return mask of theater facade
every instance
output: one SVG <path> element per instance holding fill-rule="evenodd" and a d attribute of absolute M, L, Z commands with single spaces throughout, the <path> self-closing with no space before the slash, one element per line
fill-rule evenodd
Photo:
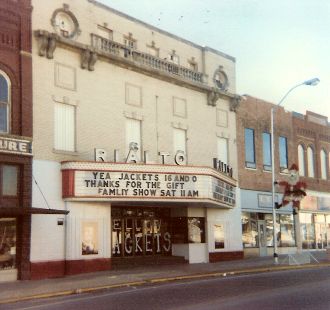
<path fill-rule="evenodd" d="M 54 1 L 50 3 L 35 1 L 33 13 L 33 38 L 34 148 L 32 206 L 38 208 L 63 210 L 63 214 L 33 214 L 31 229 L 31 279 L 38 279 L 115 268 L 115 262 L 126 260 L 151 260 L 158 257 L 180 257 L 191 263 L 211 262 L 243 257 L 241 237 L 241 211 L 237 189 L 236 109 L 240 102 L 235 90 L 235 58 L 212 48 L 204 47 L 159 29 L 94 1 Z"/>

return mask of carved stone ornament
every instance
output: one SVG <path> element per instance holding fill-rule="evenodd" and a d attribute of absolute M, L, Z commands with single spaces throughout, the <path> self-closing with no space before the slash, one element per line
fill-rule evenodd
<path fill-rule="evenodd" d="M 236 111 L 242 100 L 242 97 L 238 95 L 235 95 L 234 98 L 233 97 L 230 101 L 230 111 L 232 111 L 236 112 Z"/>
<path fill-rule="evenodd" d="M 223 91 L 227 91 L 228 89 L 229 84 L 227 75 L 226 74 L 223 69 L 223 66 L 219 66 L 217 70 L 215 72 L 213 77 L 213 81 L 216 87 L 221 90 Z"/>
<path fill-rule="evenodd" d="M 63 7 L 54 11 L 51 19 L 51 23 L 56 33 L 61 36 L 68 39 L 75 39 L 81 32 L 78 21 L 73 13 L 69 10 L 69 6 L 66 4 L 64 4 Z"/>
<path fill-rule="evenodd" d="M 81 56 L 81 68 L 83 69 L 87 69 L 90 71 L 94 71 L 94 66 L 98 58 L 96 52 L 91 50 L 92 49 L 86 48 L 88 49 L 83 50 Z"/>
<path fill-rule="evenodd" d="M 209 92 L 208 91 L 207 104 L 211 106 L 216 106 L 216 103 L 219 98 L 220 98 L 220 94 L 213 90 Z"/>
<path fill-rule="evenodd" d="M 53 59 L 54 52 L 56 48 L 56 42 L 58 39 L 58 35 L 57 35 L 53 33 L 49 33 L 48 31 L 40 30 L 36 30 L 35 34 L 38 39 L 39 47 L 39 56 L 45 57 L 43 56 L 45 56 L 49 59 Z"/>

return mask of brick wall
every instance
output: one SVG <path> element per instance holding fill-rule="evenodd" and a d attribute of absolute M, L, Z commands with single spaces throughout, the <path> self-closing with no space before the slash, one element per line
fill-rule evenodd
<path fill-rule="evenodd" d="M 0 3 L 0 69 L 6 73 L 10 79 L 11 83 L 11 108 L 10 131 L 8 136 L 15 136 L 32 137 L 32 70 L 31 47 L 31 16 L 32 8 L 30 0 L 2 0 Z M 16 164 L 20 167 L 19 190 L 19 196 L 14 207 L 31 207 L 32 160 L 30 157 L 0 153 L 0 163 L 7 163 Z M 17 219 L 17 257 L 18 275 L 19 279 L 30 279 L 30 242 L 31 216 L 19 216 Z"/>
<path fill-rule="evenodd" d="M 242 102 L 237 112 L 237 137 L 239 186 L 243 189 L 266 191 L 271 191 L 271 171 L 267 172 L 263 170 L 263 149 L 262 136 L 263 132 L 271 133 L 271 110 L 272 104 L 262 100 L 248 96 L 246 100 Z M 296 156 L 293 146 L 292 120 L 291 113 L 286 112 L 282 107 L 276 107 L 274 114 L 275 168 L 276 172 L 275 179 L 278 180 L 283 179 L 284 175 L 279 172 L 279 146 L 278 141 L 280 136 L 286 137 L 288 144 L 288 166 L 295 162 Z M 244 129 L 249 128 L 254 129 L 255 133 L 255 147 L 256 169 L 249 169 L 245 167 L 245 142 Z"/>

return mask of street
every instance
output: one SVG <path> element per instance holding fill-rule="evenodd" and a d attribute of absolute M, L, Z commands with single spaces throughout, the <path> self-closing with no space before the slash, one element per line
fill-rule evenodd
<path fill-rule="evenodd" d="M 330 297 L 329 293 L 330 283 L 330 267 L 323 268 L 272 272 L 248 275 L 234 276 L 229 275 L 225 277 L 208 279 L 165 283 L 103 291 L 92 294 L 79 294 L 61 298 L 43 299 L 4 305 L 0 305 L 0 309 L 45 309 L 49 310 L 56 309 L 81 309 L 126 309 L 205 309 L 293 309 L 330 309 Z"/>

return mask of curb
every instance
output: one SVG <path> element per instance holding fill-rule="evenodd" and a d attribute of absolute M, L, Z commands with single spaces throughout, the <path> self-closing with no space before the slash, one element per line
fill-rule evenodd
<path fill-rule="evenodd" d="M 255 268 L 232 270 L 218 272 L 204 273 L 190 274 L 181 276 L 158 278 L 144 280 L 140 281 L 106 285 L 94 287 L 86 288 L 79 288 L 65 291 L 45 293 L 6 299 L 0 300 L 0 304 L 7 304 L 38 299 L 43 299 L 55 297 L 60 297 L 79 294 L 96 292 L 104 290 L 111 289 L 135 286 L 139 286 L 147 284 L 152 284 L 184 280 L 195 279 L 199 279 L 217 277 L 225 277 L 228 275 L 237 275 L 259 273 L 273 272 L 285 270 L 310 269 L 330 266 L 329 262 L 324 263 L 303 265 L 296 265 L 292 266 L 288 265 L 282 266 L 274 266 Z"/>

